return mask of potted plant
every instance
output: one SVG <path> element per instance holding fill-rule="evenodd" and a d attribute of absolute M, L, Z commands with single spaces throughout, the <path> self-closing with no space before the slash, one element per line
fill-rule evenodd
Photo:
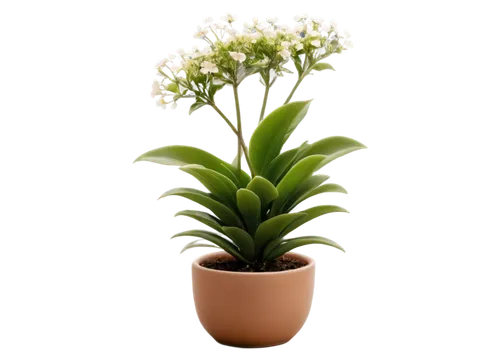
<path fill-rule="evenodd" d="M 322 184 L 330 177 L 314 173 L 337 158 L 366 146 L 347 137 L 333 136 L 311 143 L 305 142 L 297 148 L 282 151 L 284 144 L 306 115 L 311 101 L 290 102 L 298 86 L 314 71 L 333 70 L 332 66 L 323 60 L 352 46 L 348 33 L 339 34 L 335 22 L 326 23 L 321 19 L 304 15 L 295 17 L 296 24 L 292 27 L 279 24 L 277 18 L 268 18 L 263 23 L 254 18 L 251 23 L 244 23 L 241 32 L 235 29 L 236 16 L 227 13 L 219 23 L 207 18 L 203 27 L 198 27 L 195 37 L 206 41 L 208 46 L 200 51 L 196 46 L 190 53 L 181 50 L 158 63 L 156 67 L 161 80 L 153 82 L 152 96 L 157 98 L 157 106 L 175 108 L 178 99 L 195 99 L 190 108 L 190 114 L 203 107 L 212 108 L 227 124 L 237 138 L 237 156 L 231 164 L 201 149 L 180 145 L 168 146 L 152 150 L 140 156 L 136 160 L 176 166 L 197 179 L 207 188 L 208 192 L 187 188 L 170 189 L 161 198 L 175 195 L 189 199 L 207 208 L 209 212 L 185 210 L 175 214 L 191 217 L 213 230 L 188 230 L 172 237 L 191 236 L 199 239 L 186 245 L 182 251 L 198 247 L 214 247 L 224 250 L 202 256 L 194 261 L 192 267 L 195 306 L 202 325 L 214 339 L 223 344 L 244 347 L 272 346 L 286 342 L 298 332 L 306 320 L 312 300 L 315 264 L 311 258 L 290 251 L 302 245 L 315 244 L 329 245 L 343 251 L 342 247 L 330 239 L 318 236 L 288 237 L 296 228 L 324 214 L 347 211 L 341 207 L 330 205 L 317 206 L 306 210 L 294 211 L 297 205 L 311 197 L 326 192 L 347 193 L 339 184 Z M 259 75 L 264 91 L 259 121 L 247 147 L 243 137 L 238 87 L 248 76 Z M 277 78 L 291 72 L 285 65 L 293 63 L 298 79 L 282 106 L 265 116 L 268 95 Z M 235 123 L 216 105 L 216 94 L 225 88 L 233 90 L 236 112 Z M 242 169 L 243 159 L 248 166 L 249 174 Z"/>

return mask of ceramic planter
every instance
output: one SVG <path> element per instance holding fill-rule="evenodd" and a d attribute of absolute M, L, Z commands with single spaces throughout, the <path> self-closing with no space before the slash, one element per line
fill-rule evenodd
<path fill-rule="evenodd" d="M 285 343 L 295 336 L 305 322 L 311 307 L 314 285 L 315 264 L 314 260 L 306 256 L 295 253 L 287 253 L 286 256 L 306 262 L 306 266 L 297 269 L 277 272 L 234 272 L 209 269 L 201 266 L 200 262 L 221 257 L 232 257 L 224 252 L 215 252 L 200 257 L 193 262 L 192 269 L 194 301 L 199 319 L 206 331 L 218 342 L 225 345 L 241 347 L 264 347 L 277 345 Z"/>

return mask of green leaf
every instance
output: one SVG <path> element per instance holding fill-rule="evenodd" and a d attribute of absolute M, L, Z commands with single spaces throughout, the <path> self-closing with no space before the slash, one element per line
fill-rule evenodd
<path fill-rule="evenodd" d="M 290 206 L 288 206 L 287 210 L 290 211 L 303 201 L 311 197 L 322 193 L 331 192 L 335 192 L 347 194 L 347 191 L 341 186 L 337 184 L 333 184 L 330 183 L 314 188 L 305 193 L 294 201 L 292 203 Z"/>
<path fill-rule="evenodd" d="M 175 93 L 179 93 L 179 88 L 177 84 L 175 83 L 169 83 L 166 87 L 167 91 L 168 91 Z"/>
<path fill-rule="evenodd" d="M 308 150 L 303 153 L 303 157 L 318 154 L 325 155 L 326 157 L 323 162 L 318 165 L 317 170 L 324 166 L 335 159 L 357 150 L 367 148 L 359 142 L 349 138 L 340 136 L 334 136 L 332 137 L 328 137 L 314 143 L 310 145 L 312 146 Z"/>
<path fill-rule="evenodd" d="M 329 179 L 329 175 L 313 175 L 313 176 L 301 183 L 287 199 L 284 205 L 283 211 L 288 213 L 291 209 L 291 205 L 299 198 L 306 193 L 322 184 L 325 181 Z"/>
<path fill-rule="evenodd" d="M 302 237 L 297 238 L 284 240 L 281 244 L 272 250 L 264 260 L 273 260 L 279 257 L 293 249 L 302 246 L 312 244 L 322 244 L 334 247 L 340 250 L 346 252 L 343 248 L 332 240 L 323 237 L 315 236 L 306 236 Z"/>
<path fill-rule="evenodd" d="M 330 213 L 339 212 L 343 212 L 348 213 L 348 211 L 342 208 L 337 206 L 328 205 L 324 205 L 320 206 L 317 206 L 297 213 L 308 214 L 290 223 L 281 233 L 281 237 L 285 237 L 288 234 L 302 225 L 320 216 Z"/>
<path fill-rule="evenodd" d="M 221 203 L 212 195 L 195 189 L 187 188 L 176 188 L 168 191 L 161 195 L 159 199 L 165 197 L 175 195 L 179 196 L 184 197 L 197 203 L 205 207 L 210 210 L 221 220 L 227 225 L 234 226 L 243 227 L 243 223 L 235 212 L 225 205 Z"/>
<path fill-rule="evenodd" d="M 288 138 L 307 113 L 311 101 L 304 101 L 302 102 L 292 102 L 278 108 L 271 113 L 259 123 L 250 140 L 249 147 L 249 151 L 250 161 L 256 174 L 261 175 L 273 159 L 278 156 L 284 144 Z"/>
<path fill-rule="evenodd" d="M 243 256 L 242 256 L 238 249 L 235 245 L 224 238 L 214 233 L 202 230 L 192 230 L 175 234 L 172 238 L 184 236 L 188 236 L 199 237 L 215 244 L 225 251 L 233 256 L 238 259 L 247 263 L 250 262 Z"/>
<path fill-rule="evenodd" d="M 219 232 L 223 233 L 222 228 L 224 225 L 224 223 L 215 217 L 207 213 L 199 211 L 193 210 L 184 210 L 179 212 L 174 215 L 175 217 L 180 216 L 186 216 L 194 219 L 206 225 Z"/>
<path fill-rule="evenodd" d="M 300 76 L 301 76 L 303 72 L 302 63 L 302 61 L 299 55 L 298 54 L 294 56 L 292 56 L 292 59 L 294 63 L 296 69 L 297 69 L 299 77 Z"/>
<path fill-rule="evenodd" d="M 316 63 L 312 68 L 312 70 L 320 71 L 327 70 L 331 70 L 335 71 L 335 69 L 328 63 Z"/>
<path fill-rule="evenodd" d="M 245 188 L 248 184 L 252 178 L 248 172 L 244 169 L 241 169 L 237 175 L 238 179 L 239 177 L 240 184 L 240 188 Z"/>
<path fill-rule="evenodd" d="M 234 175 L 234 176 L 238 181 L 238 188 L 242 188 L 246 187 L 248 183 L 249 183 L 251 178 L 249 173 L 243 168 L 241 167 L 241 163 L 238 163 L 238 156 L 236 155 L 231 159 L 230 166 L 231 171 Z"/>
<path fill-rule="evenodd" d="M 255 245 L 253 240 L 251 236 L 245 231 L 237 227 L 226 227 L 228 226 L 222 228 L 223 232 L 234 242 L 239 249 L 243 256 L 249 260 L 252 260 L 255 254 Z"/>
<path fill-rule="evenodd" d="M 292 160 L 292 161 L 288 163 L 284 169 L 277 178 L 275 182 L 274 181 L 274 185 L 278 185 L 285 175 L 290 169 L 292 167 L 299 161 L 297 159 L 302 151 L 307 149 L 311 145 L 311 141 L 307 141 L 300 143 L 298 146 L 299 149 L 296 156 Z"/>
<path fill-rule="evenodd" d="M 281 73 L 287 74 L 287 75 L 295 77 L 297 76 L 297 72 L 293 71 L 289 68 L 284 66 L 282 66 L 277 70 Z"/>
<path fill-rule="evenodd" d="M 275 186 L 265 178 L 259 176 L 255 176 L 250 182 L 247 186 L 247 189 L 255 193 L 260 199 L 261 204 L 261 208 L 264 210 L 267 206 L 270 203 L 278 196 L 278 192 Z"/>
<path fill-rule="evenodd" d="M 205 241 L 200 239 L 187 244 L 181 251 L 181 253 L 191 248 L 204 247 L 215 248 L 219 248 L 221 247 L 212 244 L 204 243 L 200 243 L 200 241 Z"/>
<path fill-rule="evenodd" d="M 238 189 L 234 183 L 227 177 L 215 171 L 199 165 L 188 165 L 178 168 L 181 170 L 197 178 L 207 189 L 224 203 L 235 209 L 237 208 L 236 203 L 236 192 Z"/>
<path fill-rule="evenodd" d="M 272 218 L 260 224 L 255 234 L 255 241 L 257 253 L 262 248 L 266 246 L 269 242 L 276 239 L 280 237 L 283 230 L 295 221 L 299 220 L 304 218 L 307 214 L 303 213 L 287 213 Z"/>
<path fill-rule="evenodd" d="M 246 227 L 250 235 L 254 235 L 258 225 L 259 225 L 261 212 L 261 202 L 259 196 L 250 190 L 246 189 L 239 189 L 237 192 L 237 203 L 238 209 L 241 214 L 242 215 L 246 225 Z"/>
<path fill-rule="evenodd" d="M 280 213 L 284 204 L 288 198 L 300 184 L 311 177 L 319 163 L 325 159 L 325 155 L 312 155 L 301 160 L 293 166 L 280 182 L 276 188 L 279 194 L 272 204 L 270 215 L 272 217 Z"/>
<path fill-rule="evenodd" d="M 285 170 L 293 161 L 299 149 L 299 147 L 286 151 L 278 155 L 269 165 L 263 174 L 263 177 L 267 178 L 271 183 L 276 183 L 278 179 Z"/>
<path fill-rule="evenodd" d="M 189 111 L 189 115 L 193 114 L 192 113 L 206 105 L 208 104 L 204 102 L 194 102 L 190 107 Z"/>
<path fill-rule="evenodd" d="M 158 148 L 145 153 L 138 157 L 134 162 L 145 161 L 166 165 L 182 166 L 192 164 L 197 164 L 216 171 L 230 178 L 240 178 L 237 169 L 230 164 L 207 152 L 197 148 L 188 146 L 175 145 Z M 241 182 L 236 182 L 234 183 L 241 187 Z M 241 173 L 245 173 L 242 170 Z"/>

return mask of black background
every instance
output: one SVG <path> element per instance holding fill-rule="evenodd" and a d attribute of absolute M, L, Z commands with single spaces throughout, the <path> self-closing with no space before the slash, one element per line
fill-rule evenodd
<path fill-rule="evenodd" d="M 168 232 L 175 231 L 175 225 L 167 225 L 167 210 L 151 209 L 151 192 L 158 192 L 161 184 L 183 183 L 183 179 L 172 169 L 127 169 L 127 152 L 134 152 L 138 143 L 158 143 L 162 135 L 191 135 L 195 144 L 210 142 L 217 144 L 217 151 L 231 151 L 231 141 L 202 112 L 200 121 L 183 121 L 183 113 L 169 114 L 169 121 L 160 121 L 158 113 L 153 113 L 150 105 L 143 104 L 143 64 L 151 62 L 151 56 L 159 56 L 159 48 L 174 48 L 176 39 L 183 39 L 183 32 L 190 31 L 191 17 L 199 15 L 200 7 L 234 7 L 233 3 L 209 2 L 198 5 L 192 2 L 171 4 L 165 2 L 153 5 L 144 13 L 134 14 L 133 8 L 116 35 L 117 41 L 109 44 L 116 47 L 119 60 L 114 60 L 110 66 L 116 74 L 114 87 L 119 86 L 119 91 L 110 99 L 116 106 L 114 147 L 117 151 L 116 157 L 118 177 L 113 196 L 115 206 L 108 215 L 115 218 L 117 226 L 107 240 L 113 244 L 110 274 L 103 279 L 110 298 L 103 312 L 112 332 L 119 337 L 117 344 L 144 353 L 148 351 L 181 353 L 215 352 L 216 346 L 207 344 L 207 337 L 201 337 L 198 330 L 191 327 L 191 306 L 184 304 L 184 280 L 183 265 L 175 264 L 175 250 L 167 247 Z M 338 240 L 354 240 L 353 257 L 328 257 L 326 249 L 313 249 L 313 254 L 321 256 L 321 312 L 313 313 L 313 326 L 305 331 L 304 345 L 289 345 L 289 352 L 333 352 L 345 348 L 352 354 L 362 343 L 355 338 L 371 324 L 369 317 L 370 300 L 379 294 L 373 273 L 380 250 L 375 243 L 383 239 L 381 232 L 385 225 L 382 207 L 383 168 L 381 135 L 388 124 L 377 109 L 380 96 L 383 89 L 376 64 L 376 34 L 370 30 L 376 20 L 368 10 L 333 2 L 314 2 L 313 7 L 330 7 L 330 15 L 343 15 L 346 23 L 353 24 L 352 31 L 361 33 L 362 48 L 360 57 L 337 57 L 337 63 L 345 64 L 345 72 L 337 74 L 337 81 L 313 81 L 313 87 L 306 90 L 305 95 L 321 96 L 321 112 L 314 112 L 313 120 L 305 122 L 305 136 L 318 136 L 321 127 L 332 128 L 353 128 L 353 135 L 369 136 L 369 143 L 377 144 L 377 153 L 362 153 L 360 161 L 346 161 L 343 169 L 337 169 L 337 175 L 343 175 L 346 183 L 353 184 L 353 217 L 330 217 L 328 225 L 313 225 L 313 231 L 336 231 Z M 252 3 L 252 7 L 280 7 L 268 2 L 264 4 Z M 288 7 L 306 7 L 293 4 L 287 3 Z M 286 14 L 287 8 L 282 8 L 281 16 Z"/>

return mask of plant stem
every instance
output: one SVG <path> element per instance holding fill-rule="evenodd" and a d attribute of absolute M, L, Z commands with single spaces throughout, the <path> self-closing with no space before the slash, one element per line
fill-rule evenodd
<path fill-rule="evenodd" d="M 265 114 L 265 111 L 267 103 L 268 96 L 270 88 L 269 84 L 266 84 L 265 92 L 260 115 L 259 121 L 260 123 L 263 119 Z"/>
<path fill-rule="evenodd" d="M 239 102 L 237 87 L 236 83 L 234 84 L 233 85 L 233 90 L 235 102 L 236 112 L 237 122 L 238 140 L 237 161 L 237 168 L 239 172 L 241 169 L 241 158 L 242 150 L 241 141 L 242 133 L 241 116 Z"/>
<path fill-rule="evenodd" d="M 243 138 L 239 134 L 237 130 L 234 126 L 224 114 L 215 104 L 215 103 L 211 102 L 210 104 L 215 111 L 222 117 L 237 137 L 241 146 L 243 150 L 244 155 L 253 178 L 255 175 L 253 168 L 250 162 L 248 150 Z"/>
<path fill-rule="evenodd" d="M 289 103 L 295 92 L 298 87 L 304 78 L 306 74 L 306 72 L 304 72 L 298 79 L 296 83 L 288 97 L 284 103 L 285 104 Z"/>

